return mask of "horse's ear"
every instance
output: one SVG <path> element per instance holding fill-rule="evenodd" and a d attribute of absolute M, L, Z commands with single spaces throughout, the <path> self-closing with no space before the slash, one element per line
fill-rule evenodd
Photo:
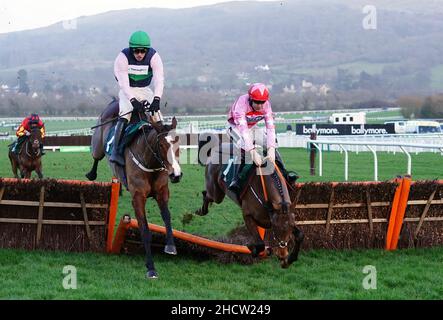
<path fill-rule="evenodd" d="M 292 212 L 290 212 L 289 217 L 289 221 L 291 226 L 295 227 L 296 226 L 295 219 L 295 214 Z"/>
<path fill-rule="evenodd" d="M 175 116 L 172 118 L 172 122 L 171 127 L 172 129 L 176 129 L 177 123 L 176 117 Z"/>
<path fill-rule="evenodd" d="M 157 132 L 161 132 L 162 130 L 163 125 L 160 123 L 155 122 L 152 116 L 149 116 L 149 121 L 151 125 Z"/>

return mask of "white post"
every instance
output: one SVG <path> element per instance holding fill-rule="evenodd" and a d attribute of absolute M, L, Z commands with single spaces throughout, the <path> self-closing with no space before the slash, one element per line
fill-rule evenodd
<path fill-rule="evenodd" d="M 338 146 L 345 152 L 345 181 L 348 181 L 348 151 L 341 145 Z"/>
<path fill-rule="evenodd" d="M 371 146 L 367 145 L 365 146 L 373 153 L 374 157 L 374 181 L 378 181 L 378 162 L 376 152 Z"/>
<path fill-rule="evenodd" d="M 407 155 L 408 160 L 407 171 L 408 175 L 411 175 L 411 158 L 410 153 L 406 151 L 406 149 L 402 146 L 400 146 L 401 150 Z"/>
<path fill-rule="evenodd" d="M 312 143 L 317 149 L 319 152 L 319 176 L 322 176 L 322 151 L 320 147 L 315 143 Z"/>

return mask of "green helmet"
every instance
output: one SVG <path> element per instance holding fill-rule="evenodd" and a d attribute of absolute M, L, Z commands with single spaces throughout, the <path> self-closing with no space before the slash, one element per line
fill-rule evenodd
<path fill-rule="evenodd" d="M 133 33 L 130 38 L 129 43 L 130 48 L 150 48 L 150 39 L 147 33 L 143 31 L 137 31 Z"/>

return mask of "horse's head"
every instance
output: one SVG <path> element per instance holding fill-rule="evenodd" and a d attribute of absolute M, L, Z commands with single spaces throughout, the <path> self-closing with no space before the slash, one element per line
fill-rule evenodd
<path fill-rule="evenodd" d="M 272 253 L 276 255 L 280 261 L 281 267 L 286 269 L 291 263 L 291 253 L 289 249 L 289 245 L 293 237 L 295 225 L 295 217 L 291 210 L 291 204 L 288 190 L 284 178 L 276 172 L 266 176 L 264 180 L 269 194 L 268 211 L 272 228 L 271 239 L 271 245 Z"/>
<path fill-rule="evenodd" d="M 281 211 L 277 211 L 272 214 L 271 219 L 272 228 L 271 241 L 272 252 L 277 256 L 280 262 L 282 268 L 287 268 L 291 263 L 288 258 L 290 257 L 289 244 L 292 236 L 294 232 L 294 227 L 295 223 L 294 214 L 288 212 L 284 213 Z"/>
<path fill-rule="evenodd" d="M 32 152 L 33 154 L 37 154 L 38 153 L 40 149 L 40 145 L 42 142 L 42 134 L 40 128 L 37 126 L 33 126 L 30 131 L 29 142 L 31 145 Z"/>
<path fill-rule="evenodd" d="M 173 117 L 171 125 L 165 125 L 151 121 L 152 126 L 156 130 L 157 134 L 157 139 L 158 149 L 161 157 L 168 172 L 170 179 L 172 183 L 178 183 L 181 179 L 183 175 L 179 162 L 179 138 L 175 131 L 177 125 L 177 121 L 175 117 Z"/>

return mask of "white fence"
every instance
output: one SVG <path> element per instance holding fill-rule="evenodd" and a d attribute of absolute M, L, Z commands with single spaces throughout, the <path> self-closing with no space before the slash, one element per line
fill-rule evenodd
<path fill-rule="evenodd" d="M 399 151 L 398 147 L 390 145 L 392 144 L 416 144 L 420 145 L 437 144 L 443 144 L 443 134 L 393 134 L 391 135 L 365 135 L 343 136 L 318 136 L 318 139 L 325 139 L 336 143 L 332 144 L 327 144 L 323 145 L 323 150 L 336 151 L 342 151 L 338 144 L 343 143 L 352 142 L 349 146 L 349 151 L 358 152 L 368 151 L 364 145 L 373 142 L 381 143 L 383 144 L 377 147 L 378 151 L 389 152 L 395 153 Z M 310 138 L 308 135 L 297 135 L 293 132 L 277 134 L 279 145 L 281 147 L 286 147 L 307 148 Z M 408 147 L 407 150 L 412 153 L 429 152 L 439 152 L 436 150 L 432 150 L 414 147 Z M 357 141 L 357 145 L 352 143 Z M 363 146 L 359 144 L 363 142 Z"/>
<path fill-rule="evenodd" d="M 407 172 L 410 176 L 412 169 L 412 162 L 410 152 L 406 149 L 435 150 L 443 154 L 443 144 L 429 144 L 407 143 L 397 143 L 375 142 L 364 141 L 360 142 L 325 140 L 309 140 L 306 142 L 312 144 L 319 152 L 319 175 L 322 176 L 323 172 L 323 157 L 322 153 L 323 151 L 320 145 L 325 145 L 329 146 L 334 145 L 339 147 L 345 154 L 345 181 L 348 181 L 348 170 L 349 164 L 348 149 L 343 146 L 358 146 L 361 148 L 365 148 L 371 152 L 372 152 L 374 159 L 374 181 L 378 181 L 378 168 L 377 147 L 389 147 L 398 149 L 405 153 L 408 159 Z"/>

